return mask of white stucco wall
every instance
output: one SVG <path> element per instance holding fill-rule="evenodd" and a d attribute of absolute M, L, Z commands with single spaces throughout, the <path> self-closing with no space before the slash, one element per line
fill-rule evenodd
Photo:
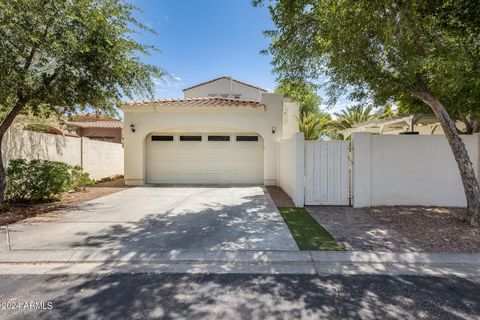
<path fill-rule="evenodd" d="M 285 139 L 279 143 L 278 154 L 278 185 L 290 196 L 297 207 L 304 207 L 304 164 L 305 142 L 303 133 L 296 133 L 289 139 Z"/>
<path fill-rule="evenodd" d="M 66 137 L 59 135 L 40 133 L 29 131 L 13 129 L 9 129 L 2 142 L 2 152 L 4 164 L 8 165 L 8 162 L 12 159 L 24 159 L 29 160 L 38 159 L 64 162 L 71 165 L 81 165 L 81 138 L 70 137 Z"/>
<path fill-rule="evenodd" d="M 9 160 L 22 158 L 28 160 L 39 159 L 44 160 L 65 162 L 71 165 L 83 165 L 84 171 L 88 172 L 93 179 L 99 179 L 117 175 L 123 175 L 123 148 L 121 144 L 100 141 L 96 141 L 86 138 L 66 137 L 58 135 L 48 134 L 22 130 L 10 129 L 6 134 L 2 143 L 2 153 L 4 163 L 7 167 Z"/>
<path fill-rule="evenodd" d="M 283 128 L 283 139 L 289 139 L 299 132 L 299 128 L 297 118 L 300 112 L 300 104 L 293 100 L 285 98 L 284 101 L 284 105 Z"/>
<path fill-rule="evenodd" d="M 148 134 L 155 132 L 196 132 L 200 133 L 213 132 L 236 132 L 255 133 L 260 134 L 264 142 L 264 185 L 277 185 L 277 144 L 283 136 L 283 95 L 266 93 L 262 97 L 261 103 L 265 104 L 265 110 L 239 107 L 178 107 L 169 108 L 165 107 L 155 108 L 155 104 L 143 105 L 132 105 L 123 107 L 125 124 L 124 136 L 125 156 L 125 175 L 126 183 L 130 185 L 141 185 L 145 183 L 145 140 Z M 128 129 L 131 124 L 135 124 L 135 133 Z M 276 132 L 272 133 L 272 127 L 276 127 Z"/>
<path fill-rule="evenodd" d="M 458 168 L 445 136 L 433 135 L 429 136 L 381 135 L 374 135 L 367 133 L 353 133 L 353 207 L 362 207 L 386 205 L 466 206 L 466 200 Z M 480 135 L 461 136 L 467 147 L 470 158 L 478 174 L 479 162 Z"/>
<path fill-rule="evenodd" d="M 94 140 L 83 138 L 83 158 L 82 163 L 84 171 L 88 172 L 93 179 L 99 179 L 119 175 L 123 175 L 124 164 L 123 147 L 121 144 Z"/>
<path fill-rule="evenodd" d="M 185 98 L 207 97 L 213 95 L 232 94 L 233 96 L 237 94 L 241 95 L 240 99 L 245 100 L 253 100 L 258 101 L 262 99 L 262 91 L 260 90 L 235 81 L 236 80 L 231 81 L 230 79 L 222 78 L 215 81 L 198 86 L 184 91 Z"/>

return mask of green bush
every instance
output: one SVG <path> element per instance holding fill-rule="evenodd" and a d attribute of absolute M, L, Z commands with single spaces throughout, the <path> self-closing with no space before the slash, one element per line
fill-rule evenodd
<path fill-rule="evenodd" d="M 27 161 L 23 159 L 17 159 L 10 162 L 6 172 L 7 178 L 7 189 L 6 193 L 7 199 L 13 202 L 40 202 L 58 200 L 61 194 L 70 190 L 80 190 L 93 184 L 87 173 L 82 173 L 81 168 L 77 166 L 73 167 L 67 164 L 62 162 L 38 160 Z"/>
<path fill-rule="evenodd" d="M 95 180 L 91 179 L 90 178 L 88 173 L 84 172 L 82 172 L 82 168 L 78 165 L 71 168 L 72 184 L 71 189 L 77 191 L 83 190 L 87 187 L 93 186 L 95 184 Z"/>

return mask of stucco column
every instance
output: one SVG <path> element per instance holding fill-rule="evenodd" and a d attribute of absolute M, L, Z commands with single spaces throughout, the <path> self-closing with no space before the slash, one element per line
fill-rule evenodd
<path fill-rule="evenodd" d="M 372 146 L 372 137 L 371 133 L 353 133 L 352 136 L 353 158 L 352 173 L 352 204 L 354 208 L 363 207 L 370 207 L 372 202 L 372 192 L 371 169 L 372 160 L 371 158 L 372 154 L 371 150 Z"/>
<path fill-rule="evenodd" d="M 276 186 L 277 184 L 277 143 L 266 143 L 264 138 L 264 185 L 269 186 Z"/>
<path fill-rule="evenodd" d="M 293 199 L 292 199 L 296 207 L 303 207 L 305 200 L 305 143 L 304 134 L 300 132 L 295 134 L 293 138 L 295 139 L 295 160 L 295 194 Z"/>
<path fill-rule="evenodd" d="M 144 159 L 145 139 L 146 133 L 141 130 L 142 129 L 138 124 L 135 133 L 128 127 L 130 122 L 124 122 L 126 123 L 123 134 L 124 136 L 124 150 L 128 152 L 124 152 L 124 169 L 125 185 L 142 185 L 145 183 L 144 176 L 145 178 L 144 169 L 145 162 Z"/>

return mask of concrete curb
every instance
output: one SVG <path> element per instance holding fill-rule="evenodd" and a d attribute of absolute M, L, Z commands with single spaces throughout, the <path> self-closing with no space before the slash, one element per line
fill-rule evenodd
<path fill-rule="evenodd" d="M 310 251 L 312 256 L 312 260 L 316 262 L 342 262 L 365 263 L 394 263 L 417 264 L 469 264 L 480 265 L 480 254 L 460 254 L 438 253 L 418 253 L 410 252 L 406 253 L 384 252 L 362 252 L 358 251 L 346 252 L 336 252 L 314 251 Z"/>
<path fill-rule="evenodd" d="M 84 250 L 62 250 L 26 251 L 0 252 L 0 275 L 39 274 L 95 274 L 118 273 L 193 273 L 240 274 L 316 274 L 320 276 L 336 274 L 349 275 L 371 274 L 380 275 L 454 276 L 480 276 L 480 254 L 446 254 L 367 252 L 331 252 L 309 251 L 177 251 L 144 252 L 115 250 L 106 251 Z"/>
<path fill-rule="evenodd" d="M 236 263 L 287 263 L 298 262 L 329 263 L 360 263 L 423 264 L 455 264 L 480 266 L 480 254 L 419 253 L 368 252 L 360 252 L 356 251 L 346 252 L 311 251 L 251 251 L 247 250 L 229 251 L 181 251 L 177 250 L 165 251 L 142 251 L 110 250 L 106 251 L 77 249 L 79 250 L 17 250 L 0 252 L 0 264 L 9 263 L 79 263 L 102 262 L 119 262 L 168 263 L 172 262 L 205 263 L 223 262 Z"/>

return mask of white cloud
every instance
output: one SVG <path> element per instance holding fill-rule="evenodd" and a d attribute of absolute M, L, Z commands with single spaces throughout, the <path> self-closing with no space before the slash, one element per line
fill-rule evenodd
<path fill-rule="evenodd" d="M 163 85 L 165 83 L 163 79 L 157 78 L 153 78 L 152 80 L 155 85 L 158 86 Z"/>
<path fill-rule="evenodd" d="M 184 84 L 181 77 L 173 74 L 170 74 L 163 78 L 154 78 L 153 81 L 156 87 L 161 88 L 180 88 L 184 86 Z"/>
<path fill-rule="evenodd" d="M 154 94 L 156 98 L 177 98 L 182 96 L 181 90 L 185 85 L 182 80 L 182 77 L 173 74 L 169 74 L 162 78 L 153 78 L 153 82 L 155 86 L 155 92 Z"/>
<path fill-rule="evenodd" d="M 336 104 L 332 107 L 327 110 L 327 111 L 333 115 L 333 114 L 342 110 L 348 107 L 355 105 L 357 103 L 350 101 L 344 101 Z"/>

